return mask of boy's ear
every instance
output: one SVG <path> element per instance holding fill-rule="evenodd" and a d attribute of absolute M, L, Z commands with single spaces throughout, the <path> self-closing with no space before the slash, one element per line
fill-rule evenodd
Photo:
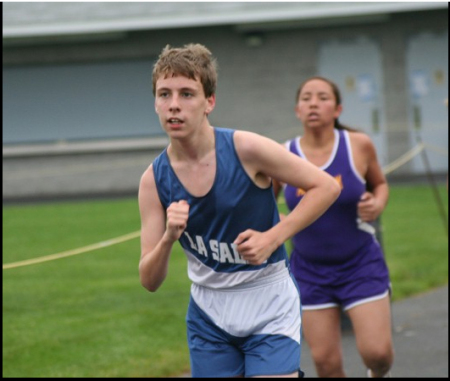
<path fill-rule="evenodd" d="M 215 106 L 216 101 L 216 97 L 215 94 L 214 94 L 207 98 L 207 102 L 208 104 L 205 112 L 208 114 L 212 112 Z"/>

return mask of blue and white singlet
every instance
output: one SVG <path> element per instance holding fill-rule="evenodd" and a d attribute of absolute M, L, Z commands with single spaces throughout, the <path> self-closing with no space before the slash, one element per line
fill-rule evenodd
<path fill-rule="evenodd" d="M 299 370 L 301 337 L 301 306 L 298 288 L 289 270 L 287 253 L 283 244 L 261 265 L 249 265 L 239 254 L 234 243 L 239 234 L 249 229 L 264 233 L 280 221 L 272 186 L 262 189 L 255 184 L 245 171 L 236 152 L 233 138 L 234 130 L 215 127 L 216 168 L 215 179 L 209 192 L 204 197 L 194 197 L 183 186 L 170 164 L 166 149 L 153 161 L 153 171 L 160 200 L 165 210 L 172 202 L 186 200 L 190 206 L 187 226 L 179 241 L 188 259 L 188 275 L 191 281 L 191 297 L 186 318 L 188 338 L 193 376 L 214 376 L 233 377 L 238 375 L 287 374 Z M 224 339 L 219 350 L 218 337 Z M 217 357 L 217 351 L 221 351 L 221 356 Z"/>
<path fill-rule="evenodd" d="M 188 276 L 194 284 L 214 289 L 226 289 L 249 283 L 259 279 L 285 272 L 288 266 L 288 257 L 283 244 L 262 264 L 257 266 L 248 264 L 238 253 L 234 241 L 238 235 L 248 229 L 263 232 L 268 230 L 279 222 L 279 215 L 272 187 L 261 189 L 253 182 L 244 169 L 236 153 L 233 138 L 234 130 L 215 127 L 216 160 L 216 176 L 211 190 L 204 197 L 194 197 L 185 189 L 170 164 L 166 149 L 153 161 L 153 171 L 160 200 L 165 210 L 173 201 L 186 200 L 190 206 L 189 216 L 186 228 L 179 241 L 188 259 Z"/>

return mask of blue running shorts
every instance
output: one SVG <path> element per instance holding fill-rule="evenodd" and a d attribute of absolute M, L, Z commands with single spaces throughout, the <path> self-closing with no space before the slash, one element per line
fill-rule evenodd
<path fill-rule="evenodd" d="M 230 377 L 243 376 L 248 377 L 266 375 L 282 375 L 300 371 L 301 309 L 299 293 L 295 281 L 286 268 L 282 274 L 277 274 L 238 288 L 215 290 L 193 284 L 191 290 L 191 296 L 186 319 L 187 323 L 188 343 L 190 352 L 192 377 Z"/>

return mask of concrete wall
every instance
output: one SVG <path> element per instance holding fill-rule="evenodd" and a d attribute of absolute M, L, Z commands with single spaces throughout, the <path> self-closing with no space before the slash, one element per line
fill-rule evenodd
<path fill-rule="evenodd" d="M 421 31 L 433 33 L 448 33 L 448 20 L 447 9 L 393 14 L 386 20 L 363 25 L 355 24 L 324 27 L 279 29 L 260 32 L 262 45 L 253 47 L 248 44 L 249 32 L 243 33 L 232 26 L 226 27 L 196 28 L 128 33 L 123 39 L 99 42 L 3 47 L 3 64 L 7 67 L 84 62 L 98 62 L 121 59 L 139 59 L 155 57 L 166 44 L 177 46 L 191 42 L 199 42 L 208 46 L 219 61 L 219 79 L 216 108 L 210 117 L 213 125 L 255 131 L 281 142 L 300 133 L 301 128 L 293 112 L 295 94 L 300 83 L 311 75 L 317 74 L 318 48 L 321 42 L 331 38 L 350 39 L 360 36 L 366 36 L 377 41 L 381 49 L 384 80 L 383 84 L 388 134 L 388 157 L 391 162 L 412 147 L 408 139 L 408 86 L 406 72 L 405 51 L 408 38 Z M 19 197 L 52 196 L 69 193 L 136 192 L 140 175 L 156 152 L 131 150 L 127 153 L 110 152 L 107 156 L 104 152 L 85 154 L 31 157 L 14 154 L 3 158 L 4 181 L 3 198 Z M 13 179 L 6 174 L 37 172 L 58 166 L 58 171 L 64 172 L 64 168 L 79 163 L 86 166 L 116 160 L 125 162 L 132 157 L 143 162 L 132 169 L 120 169 L 80 175 L 56 177 L 42 176 L 26 179 L 27 175 Z M 398 173 L 408 175 L 409 169 L 408 164 L 398 169 Z"/>
<path fill-rule="evenodd" d="M 3 157 L 3 202 L 29 200 L 88 197 L 97 196 L 117 196 L 128 195 L 137 196 L 140 178 L 144 171 L 169 142 L 165 139 L 160 139 L 153 141 L 130 141 L 93 143 L 67 144 L 52 146 L 30 146 L 27 152 L 20 147 L 12 147 L 4 148 Z"/>

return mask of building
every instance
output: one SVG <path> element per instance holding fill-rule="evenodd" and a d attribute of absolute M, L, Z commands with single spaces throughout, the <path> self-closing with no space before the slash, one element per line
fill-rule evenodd
<path fill-rule="evenodd" d="M 154 112 L 151 79 L 152 64 L 165 44 L 176 46 L 192 42 L 204 43 L 219 60 L 218 103 L 210 118 L 213 125 L 255 131 L 281 142 L 301 133 L 301 127 L 293 112 L 296 91 L 301 82 L 312 75 L 324 75 L 335 81 L 342 89 L 344 110 L 340 121 L 369 133 L 377 146 L 381 164 L 387 165 L 411 151 L 421 140 L 425 143 L 431 170 L 436 173 L 448 173 L 448 110 L 443 103 L 448 96 L 448 2 L 3 2 L 3 199 L 136 193 L 141 173 L 167 142 Z M 411 154 L 391 176 L 424 175 L 427 169 L 420 155 Z"/>

